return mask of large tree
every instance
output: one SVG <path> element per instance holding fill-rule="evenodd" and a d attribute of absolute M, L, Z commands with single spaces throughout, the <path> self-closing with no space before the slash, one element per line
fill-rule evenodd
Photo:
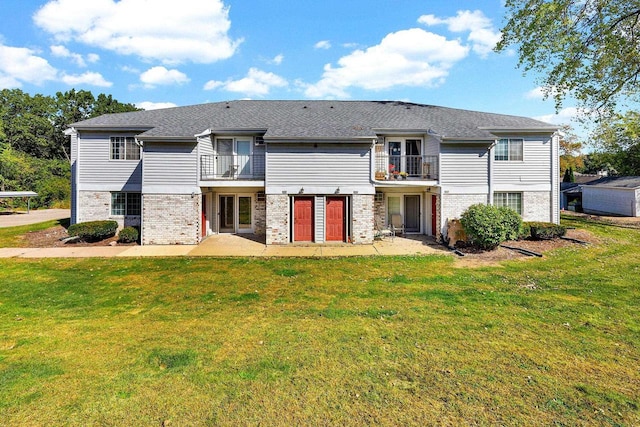
<path fill-rule="evenodd" d="M 602 121 L 593 135 L 593 143 L 598 150 L 597 153 L 600 160 L 608 163 L 613 170 L 618 174 L 640 176 L 640 113 L 635 111 L 630 111 L 623 115 L 619 114 Z"/>
<path fill-rule="evenodd" d="M 568 125 L 561 126 L 561 137 L 559 142 L 560 160 L 560 174 L 563 175 L 566 171 L 570 169 L 574 171 L 579 170 L 584 166 L 583 161 L 583 156 L 581 152 L 583 144 L 579 141 L 577 136 L 573 132 L 572 128 Z"/>
<path fill-rule="evenodd" d="M 496 47 L 496 51 L 504 51 L 513 46 L 518 50 L 519 64 L 526 72 L 534 71 L 541 76 L 540 83 L 546 96 L 554 97 L 558 110 L 567 96 L 572 96 L 590 111 L 611 112 L 622 101 L 639 101 L 638 80 L 640 69 L 640 0 L 506 0 L 507 20 L 502 30 L 502 38 Z"/>

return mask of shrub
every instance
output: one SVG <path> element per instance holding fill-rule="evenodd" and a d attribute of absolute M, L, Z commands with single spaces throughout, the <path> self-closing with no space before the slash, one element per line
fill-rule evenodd
<path fill-rule="evenodd" d="M 547 222 L 530 222 L 529 225 L 531 238 L 535 240 L 547 240 L 563 236 L 566 234 L 566 227 L 561 225 Z"/>
<path fill-rule="evenodd" d="M 518 236 L 518 240 L 522 240 L 527 239 L 531 237 L 531 231 L 530 222 L 523 222 Z"/>
<path fill-rule="evenodd" d="M 139 233 L 137 228 L 131 226 L 127 226 L 120 231 L 118 235 L 118 242 L 124 243 L 128 243 L 137 242 L 139 235 Z"/>
<path fill-rule="evenodd" d="M 77 236 L 86 241 L 97 241 L 106 239 L 115 235 L 118 227 L 117 222 L 112 220 L 106 220 L 102 221 L 93 221 L 74 224 L 69 227 L 67 231 L 70 236 Z"/>
<path fill-rule="evenodd" d="M 489 250 L 494 249 L 503 241 L 517 238 L 522 225 L 522 221 L 519 215 L 512 210 L 507 208 L 481 204 L 477 204 L 469 207 L 461 216 L 461 222 L 468 237 L 472 244 L 482 249 Z"/>

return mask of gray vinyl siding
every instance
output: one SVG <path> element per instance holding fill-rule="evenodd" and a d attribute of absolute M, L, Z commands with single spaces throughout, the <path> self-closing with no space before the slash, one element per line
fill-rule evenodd
<path fill-rule="evenodd" d="M 424 151 L 423 155 L 430 156 L 436 156 L 440 154 L 440 144 L 438 140 L 434 137 L 429 135 L 427 135 L 424 145 Z"/>
<path fill-rule="evenodd" d="M 141 161 L 137 160 L 111 160 L 110 136 L 134 136 L 130 134 L 102 133 L 81 133 L 78 142 L 78 182 L 83 185 L 100 185 L 111 186 L 115 189 L 120 189 L 126 186 L 130 189 L 139 188 L 142 182 L 141 169 Z"/>
<path fill-rule="evenodd" d="M 316 196 L 314 202 L 314 220 L 315 234 L 314 241 L 317 243 L 321 243 L 325 241 L 325 197 L 321 196 Z"/>
<path fill-rule="evenodd" d="M 199 148 L 199 155 L 213 155 L 214 153 L 214 147 L 213 142 L 211 137 L 206 137 L 208 138 L 203 138 L 199 140 L 198 146 Z"/>
<path fill-rule="evenodd" d="M 543 184 L 547 184 L 550 191 L 552 162 L 550 161 L 552 153 L 552 147 L 551 138 L 524 138 L 523 151 L 523 161 L 499 161 L 495 160 L 493 163 L 493 184 L 498 188 L 504 184 L 520 184 L 524 185 Z"/>
<path fill-rule="evenodd" d="M 285 186 L 289 185 L 314 187 L 323 186 L 329 188 L 334 188 L 345 185 L 354 186 L 370 186 L 371 150 L 370 144 L 316 144 L 305 143 L 296 145 L 290 144 L 270 144 L 267 156 L 267 169 L 266 182 L 267 186 Z"/>
<path fill-rule="evenodd" d="M 598 213 L 606 213 L 627 216 L 638 216 L 638 203 L 640 195 L 640 190 L 615 188 L 613 187 L 599 187 L 584 185 L 582 191 L 582 206 L 585 212 Z"/>
<path fill-rule="evenodd" d="M 265 173 L 265 144 L 259 145 L 254 145 L 253 150 L 253 160 L 252 171 L 254 176 L 258 176 L 263 177 Z"/>
<path fill-rule="evenodd" d="M 488 166 L 489 157 L 487 151 L 487 147 L 481 144 L 442 144 L 440 155 L 440 184 L 450 186 L 468 186 L 473 187 L 488 186 Z"/>
<path fill-rule="evenodd" d="M 145 142 L 144 149 L 144 186 L 197 186 L 197 167 L 198 163 L 197 154 L 197 143 L 173 143 Z"/>

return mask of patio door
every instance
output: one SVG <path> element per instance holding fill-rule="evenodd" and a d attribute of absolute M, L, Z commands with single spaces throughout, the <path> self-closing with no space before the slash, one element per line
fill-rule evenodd
<path fill-rule="evenodd" d="M 252 220 L 252 202 L 253 200 L 251 195 L 219 195 L 219 233 L 249 233 L 253 231 Z"/>
<path fill-rule="evenodd" d="M 236 138 L 218 138 L 216 141 L 216 175 L 223 178 L 229 178 L 246 177 L 251 176 L 251 150 L 252 144 L 249 138 L 244 139 Z"/>
<path fill-rule="evenodd" d="M 420 195 L 404 195 L 404 210 L 405 214 L 404 218 L 405 228 L 407 232 L 420 232 Z"/>
<path fill-rule="evenodd" d="M 234 201 L 235 197 L 232 195 L 220 195 L 219 198 L 219 233 L 231 233 L 235 232 L 235 216 Z"/>

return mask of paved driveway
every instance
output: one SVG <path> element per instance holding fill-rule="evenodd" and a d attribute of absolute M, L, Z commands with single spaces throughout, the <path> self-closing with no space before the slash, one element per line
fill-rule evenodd
<path fill-rule="evenodd" d="M 15 212 L 11 213 L 5 212 L 0 212 L 0 228 L 18 226 L 32 224 L 52 220 L 70 218 L 70 209 L 44 209 L 42 210 L 32 210 L 28 213 L 24 212 Z"/>

